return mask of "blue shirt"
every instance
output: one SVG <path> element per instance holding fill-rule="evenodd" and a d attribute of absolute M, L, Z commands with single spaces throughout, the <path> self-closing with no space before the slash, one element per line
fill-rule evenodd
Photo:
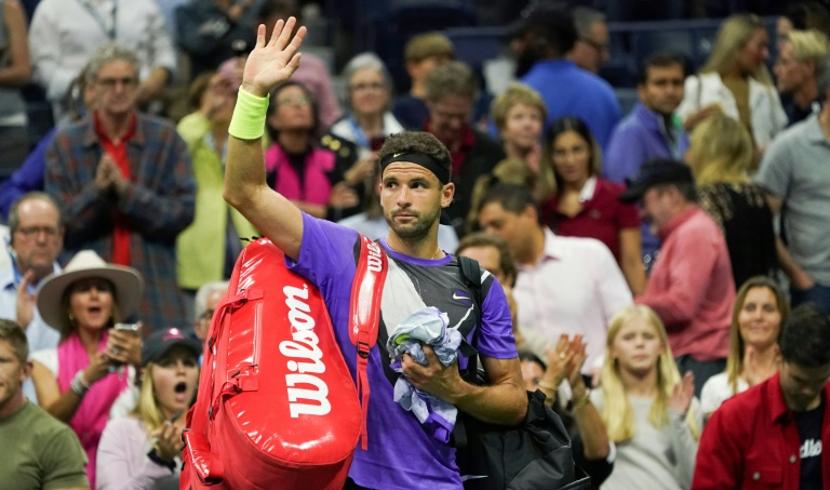
<path fill-rule="evenodd" d="M 473 344 L 482 356 L 507 359 L 517 357 L 512 331 L 510 313 L 504 293 L 499 284 L 488 274 L 483 275 L 481 312 L 475 305 L 472 294 L 461 279 L 456 257 L 449 255 L 437 260 L 417 259 L 391 250 L 385 242 L 381 241 L 390 261 L 381 303 L 381 320 L 377 344 L 371 351 L 367 373 L 371 388 L 367 425 L 369 441 L 367 452 L 357 449 L 348 475 L 360 486 L 388 490 L 427 488 L 431 490 L 457 490 L 463 487 L 455 459 L 455 449 L 429 435 L 411 412 L 407 412 L 393 400 L 393 386 L 384 372 L 385 354 L 381 352 L 390 331 L 413 312 L 426 306 L 435 306 L 448 314 L 450 326 L 472 321 L 478 333 Z M 350 371 L 354 376 L 356 351 L 349 338 L 348 319 L 352 280 L 356 270 L 356 250 L 358 235 L 357 231 L 303 214 L 303 236 L 297 262 L 286 259 L 289 268 L 309 279 L 318 287 L 330 312 L 336 338 Z M 459 365 L 466 366 L 467 360 L 461 355 Z"/>
<path fill-rule="evenodd" d="M 578 67 L 572 62 L 564 60 L 547 60 L 537 62 L 523 78 L 522 81 L 540 93 L 546 105 L 548 116 L 545 127 L 546 131 L 556 119 L 569 116 L 580 118 L 587 124 L 600 147 L 605 150 L 614 127 L 621 118 L 621 109 L 610 84 L 599 77 Z"/>
<path fill-rule="evenodd" d="M 32 191 L 42 191 L 44 187 L 45 159 L 46 150 L 54 139 L 57 129 L 53 128 L 41 140 L 19 168 L 4 182 L 0 186 L 0 212 L 3 218 L 7 218 L 11 205 L 21 196 Z"/>
<path fill-rule="evenodd" d="M 631 112 L 613 131 L 604 157 L 603 173 L 609 181 L 625 184 L 625 179 L 635 179 L 641 165 L 646 161 L 656 158 L 666 158 L 681 160 L 689 145 L 688 136 L 678 121 L 673 121 L 672 126 L 667 128 L 663 117 L 649 109 L 641 103 L 637 103 Z M 651 231 L 649 223 L 644 223 L 641 228 L 643 254 L 652 256 L 659 247 L 659 240 Z"/>

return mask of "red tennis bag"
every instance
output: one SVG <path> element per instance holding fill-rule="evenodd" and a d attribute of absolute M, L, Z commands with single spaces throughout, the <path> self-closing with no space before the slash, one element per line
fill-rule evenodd
<path fill-rule="evenodd" d="M 267 239 L 257 239 L 243 250 L 235 265 L 228 292 L 214 315 L 204 351 L 197 401 L 188 414 L 188 429 L 185 433 L 184 466 L 179 488 L 288 489 L 342 489 L 360 435 L 365 429 L 362 412 L 354 382 L 337 345 L 327 309 L 318 290 L 305 278 L 288 270 L 281 251 Z"/>

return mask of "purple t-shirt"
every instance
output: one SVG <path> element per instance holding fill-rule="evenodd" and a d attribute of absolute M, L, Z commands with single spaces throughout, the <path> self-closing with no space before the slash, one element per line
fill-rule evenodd
<path fill-rule="evenodd" d="M 456 463 L 454 448 L 431 437 L 412 414 L 393 401 L 393 386 L 384 372 L 385 356 L 379 347 L 387 337 L 387 332 L 412 312 L 425 306 L 434 306 L 448 314 L 451 326 L 474 320 L 481 328 L 474 337 L 473 345 L 483 357 L 506 359 L 517 357 L 508 305 L 502 287 L 488 274 L 483 274 L 481 315 L 475 308 L 472 294 L 463 282 L 455 257 L 448 255 L 441 259 L 427 260 L 410 257 L 391 250 L 385 242 L 381 242 L 390 259 L 381 308 L 382 318 L 377 346 L 371 351 L 368 372 L 371 394 L 368 413 L 369 448 L 365 452 L 358 447 L 349 474 L 358 485 L 376 489 L 396 489 L 429 488 L 433 490 L 462 488 L 462 484 Z M 289 268 L 311 280 L 319 289 L 329 309 L 338 343 L 351 372 L 354 377 L 356 351 L 349 338 L 347 323 L 352 281 L 356 268 L 357 234 L 354 230 L 303 214 L 303 237 L 297 262 L 286 259 Z M 466 359 L 460 359 L 461 366 L 466 365 Z"/>

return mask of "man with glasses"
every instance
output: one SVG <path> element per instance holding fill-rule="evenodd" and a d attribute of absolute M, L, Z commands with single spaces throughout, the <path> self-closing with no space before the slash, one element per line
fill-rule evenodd
<path fill-rule="evenodd" d="M 577 39 L 567 58 L 578 66 L 595 74 L 599 73 L 601 66 L 610 59 L 610 44 L 609 33 L 605 17 L 602 13 L 594 9 L 585 7 L 576 7 L 573 11 L 574 24 L 577 32 Z"/>
<path fill-rule="evenodd" d="M 49 327 L 40 316 L 36 308 L 36 290 L 42 279 L 54 272 L 60 271 L 57 259 L 63 247 L 64 228 L 57 204 L 47 193 L 33 192 L 24 195 L 12 205 L 8 219 L 10 231 L 8 250 L 10 261 L 10 268 L 0 272 L 0 318 L 16 321 L 26 332 L 28 343 L 32 350 L 38 350 L 56 347 L 59 339 L 57 330 Z"/>
<path fill-rule="evenodd" d="M 95 110 L 86 119 L 58 130 L 46 154 L 45 190 L 59 202 L 65 214 L 67 251 L 74 252 L 83 249 L 92 249 L 108 262 L 137 268 L 144 277 L 147 285 L 139 312 L 140 318 L 153 329 L 189 323 L 176 280 L 176 236 L 193 221 L 195 188 L 190 157 L 185 144 L 170 123 L 137 112 L 139 64 L 132 52 L 115 45 L 106 45 L 90 61 L 87 80 L 94 92 Z"/>
<path fill-rule="evenodd" d="M 467 216 L 470 210 L 473 187 L 480 176 L 490 173 L 497 163 L 506 157 L 500 145 L 485 134 L 474 128 L 470 123 L 477 94 L 476 81 L 469 67 L 459 61 L 452 61 L 433 69 L 426 79 L 426 98 L 429 115 L 425 130 L 431 133 L 449 149 L 452 159 L 452 180 L 455 185 L 455 194 L 452 206 L 446 210 L 450 223 L 459 235 L 463 235 Z"/>

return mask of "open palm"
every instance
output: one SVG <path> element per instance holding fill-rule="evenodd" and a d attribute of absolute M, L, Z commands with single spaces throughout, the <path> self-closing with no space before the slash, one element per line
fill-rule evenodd
<path fill-rule="evenodd" d="M 266 28 L 262 24 L 258 26 L 256 43 L 254 48 L 249 55 L 244 66 L 242 86 L 257 95 L 264 96 L 278 83 L 289 78 L 300 65 L 300 53 L 298 52 L 306 33 L 306 28 L 302 25 L 292 37 L 296 21 L 295 17 L 290 17 L 286 22 L 281 19 L 276 22 L 270 39 L 266 42 Z"/>

